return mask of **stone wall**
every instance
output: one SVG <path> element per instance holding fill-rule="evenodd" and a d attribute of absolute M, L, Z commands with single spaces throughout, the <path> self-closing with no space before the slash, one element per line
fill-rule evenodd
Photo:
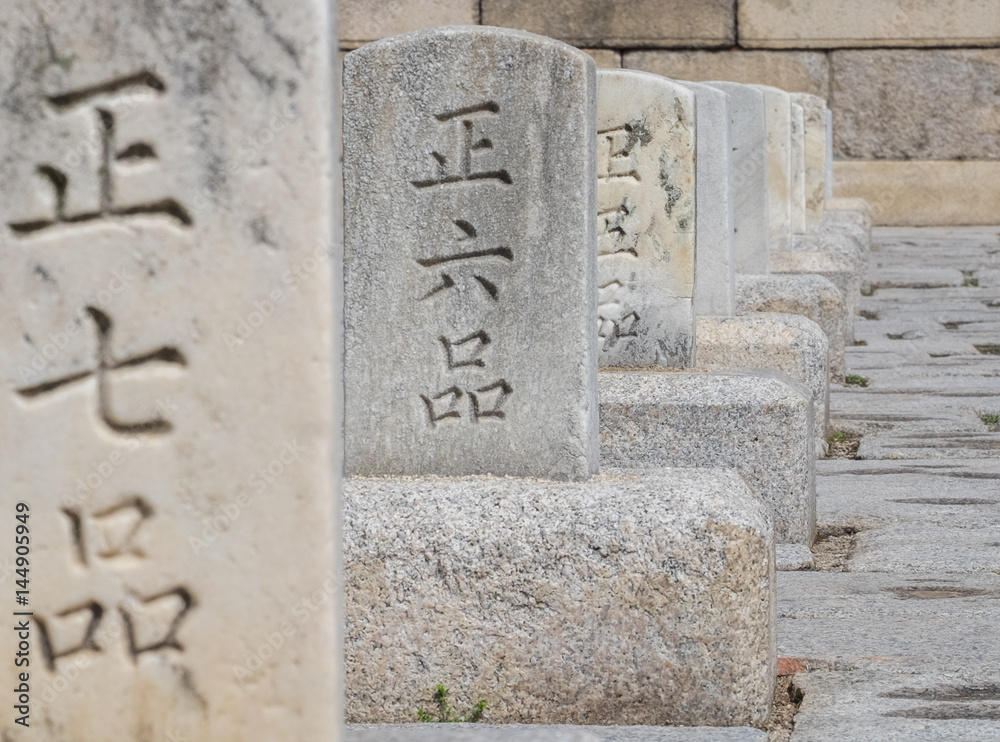
<path fill-rule="evenodd" d="M 836 196 L 862 196 L 872 203 L 877 224 L 996 224 L 1000 210 L 1000 9 L 996 0 L 588 0 L 340 0 L 341 48 L 347 51 L 375 39 L 428 26 L 477 23 L 518 28 L 564 40 L 591 52 L 599 66 L 633 68 L 691 81 L 721 79 L 764 84 L 825 97 L 835 115 Z"/>

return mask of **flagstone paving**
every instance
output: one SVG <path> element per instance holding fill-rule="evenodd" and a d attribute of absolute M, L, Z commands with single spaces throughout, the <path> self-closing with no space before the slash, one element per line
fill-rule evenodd
<path fill-rule="evenodd" d="M 827 459 L 817 463 L 819 539 L 815 547 L 817 565 L 828 570 L 779 573 L 779 655 L 786 670 L 796 670 L 791 687 L 803 696 L 790 740 L 1000 740 L 1000 410 L 1000 228 L 884 228 L 874 230 L 870 274 L 873 294 L 862 299 L 863 317 L 856 322 L 856 345 L 847 349 L 847 369 L 856 385 L 835 388 L 831 395 L 831 429 L 863 434 L 857 459 Z"/>

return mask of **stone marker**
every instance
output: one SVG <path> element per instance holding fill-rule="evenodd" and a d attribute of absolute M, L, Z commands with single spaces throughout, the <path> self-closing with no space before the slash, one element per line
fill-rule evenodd
<path fill-rule="evenodd" d="M 827 144 L 826 139 L 827 115 L 826 104 L 823 98 L 805 93 L 792 93 L 791 100 L 802 107 L 804 115 L 805 185 L 806 215 L 808 222 L 820 222 L 823 217 L 825 194 L 825 181 L 827 173 Z"/>
<path fill-rule="evenodd" d="M 777 88 L 764 85 L 753 85 L 764 94 L 767 132 L 768 182 L 768 194 L 770 229 L 770 249 L 782 251 L 788 249 L 791 239 L 791 208 L 792 186 L 791 135 L 791 106 L 789 93 Z"/>
<path fill-rule="evenodd" d="M 682 85 L 659 76 L 630 70 L 604 69 L 598 72 L 597 200 L 599 365 L 632 367 L 658 365 L 681 368 L 693 366 L 695 352 L 695 324 L 693 303 L 695 275 L 695 102 L 693 92 Z"/>
<path fill-rule="evenodd" d="M 834 174 L 833 163 L 834 159 L 833 136 L 833 127 L 834 123 L 832 110 L 827 109 L 826 114 L 826 148 L 827 152 L 826 163 L 825 192 L 825 199 L 834 199 Z"/>
<path fill-rule="evenodd" d="M 595 201 L 596 94 L 592 58 L 565 45 L 524 32 L 454 26 L 417 32 L 376 42 L 346 56 L 344 71 L 344 124 L 347 472 L 354 475 L 492 474 L 580 480 L 597 471 L 597 375 Z M 551 312 L 553 304 L 587 310 Z"/>
<path fill-rule="evenodd" d="M 737 274 L 766 274 L 769 269 L 769 248 L 768 165 L 766 150 L 767 133 L 763 93 L 751 86 L 727 82 L 711 82 L 705 84 L 728 93 L 731 105 L 732 191 L 734 202 L 734 248 Z"/>
<path fill-rule="evenodd" d="M 25 623 L 30 664 L 14 667 L 19 631 L 4 632 L 4 688 L 31 687 L 24 711 L 6 708 L 0 735 L 11 742 L 337 740 L 342 712 L 337 524 L 340 492 L 339 354 L 334 347 L 340 306 L 330 254 L 338 256 L 334 42 L 329 3 L 313 0 L 263 9 L 107 0 L 52 14 L 48 1 L 15 0 L 0 17 L 0 67 L 6 79 L 0 116 L 0 423 L 0 480 L 7 523 L 24 525 L 25 604 L 16 606 L 12 574 L 5 594 L 9 620 Z M 1 559 L 14 564 L 14 524 Z"/>
<path fill-rule="evenodd" d="M 697 239 L 694 306 L 696 316 L 729 316 L 735 313 L 735 273 L 734 206 L 732 178 L 733 149 L 730 136 L 732 116 L 729 95 L 723 91 L 706 85 L 685 82 L 684 85 L 694 92 L 697 116 L 696 138 L 697 144 L 697 214 L 696 227 Z"/>
<path fill-rule="evenodd" d="M 793 234 L 803 234 L 806 229 L 806 166 L 804 110 L 801 106 L 793 102 L 791 106 L 791 155 L 792 177 L 791 200 L 791 226 Z"/>

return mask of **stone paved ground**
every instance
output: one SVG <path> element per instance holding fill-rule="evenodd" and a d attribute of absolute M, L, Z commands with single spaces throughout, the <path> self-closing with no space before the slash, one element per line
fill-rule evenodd
<path fill-rule="evenodd" d="M 848 373 L 867 378 L 867 386 L 839 387 L 831 397 L 832 428 L 863 435 L 856 459 L 826 459 L 818 465 L 818 514 L 821 537 L 816 549 L 822 570 L 779 574 L 779 653 L 786 668 L 798 669 L 793 686 L 804 693 L 791 738 L 795 742 L 819 740 L 1000 740 L 1000 366 L 1000 228 L 926 229 L 875 229 L 871 268 L 873 295 L 862 300 L 865 317 L 856 324 L 857 346 L 848 350 Z"/>

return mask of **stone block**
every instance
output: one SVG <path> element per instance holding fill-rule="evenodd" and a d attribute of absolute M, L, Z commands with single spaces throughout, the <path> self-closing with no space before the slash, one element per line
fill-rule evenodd
<path fill-rule="evenodd" d="M 814 435 L 819 455 L 825 452 L 825 439 L 829 417 L 829 342 L 826 335 L 817 323 L 801 315 L 770 313 L 754 313 L 732 317 L 699 317 L 697 329 L 699 363 L 710 370 L 726 369 L 748 371 L 764 369 L 780 372 L 799 383 L 810 391 L 814 409 Z"/>
<path fill-rule="evenodd" d="M 732 172 L 730 186 L 733 196 L 735 273 L 766 274 L 769 269 L 769 230 L 767 138 L 764 97 L 761 91 L 746 85 L 724 82 L 711 82 L 705 84 L 729 94 L 731 113 Z"/>
<path fill-rule="evenodd" d="M 523 32 L 479 27 L 446 27 L 373 42 L 345 58 L 344 87 L 346 469 L 349 473 L 370 475 L 485 474 L 583 479 L 596 471 L 597 360 L 596 269 L 596 73 L 591 57 L 562 43 Z"/>
<path fill-rule="evenodd" d="M 596 67 L 601 68 L 621 68 L 621 52 L 609 49 L 589 49 L 582 49 L 594 59 Z"/>
<path fill-rule="evenodd" d="M 735 0 L 710 0 L 694 3 L 683 0 L 634 0 L 626 3 L 597 0 L 481 0 L 482 24 L 517 28 L 559 39 L 578 46 L 597 47 L 654 47 L 675 46 L 696 47 L 729 46 L 735 43 Z"/>
<path fill-rule="evenodd" d="M 835 165 L 837 195 L 863 198 L 871 204 L 873 224 L 881 226 L 988 226 L 997 224 L 997 205 L 1000 201 L 1000 161 L 837 161 Z"/>
<path fill-rule="evenodd" d="M 1000 160 L 1000 116 L 997 103 L 996 80 L 1000 78 L 1000 49 L 962 50 L 900 50 L 845 50 L 832 53 L 832 107 L 835 115 L 834 144 L 838 157 L 853 160 Z"/>
<path fill-rule="evenodd" d="M 9 604 L 16 612 L 2 638 L 4 688 L 30 687 L 30 700 L 19 714 L 12 692 L 0 735 L 11 742 L 125 742 L 178 739 L 200 742 L 339 739 L 342 711 L 339 554 L 340 368 L 339 189 L 336 161 L 335 43 L 329 2 L 270 3 L 266 11 L 235 4 L 104 2 L 54 7 L 46 0 L 14 0 L 0 17 L 0 69 L 8 82 L 0 112 L 0 380 L 0 491 L 9 534 L 0 561 L 25 557 L 30 603 L 16 608 L 13 571 L 7 583 Z M 323 598 L 302 616 L 295 612 L 311 594 Z M 15 668 L 20 633 L 28 648 Z"/>
<path fill-rule="evenodd" d="M 688 467 L 720 467 L 736 469 L 772 512 L 778 542 L 811 544 L 815 528 L 814 426 L 811 392 L 782 374 L 767 371 L 753 374 L 677 372 L 653 370 L 600 372 L 601 417 L 601 466 L 637 468 Z"/>
<path fill-rule="evenodd" d="M 770 232 L 769 244 L 771 250 L 787 250 L 791 244 L 792 226 L 792 178 L 791 123 L 792 114 L 790 97 L 787 92 L 771 86 L 757 85 L 757 89 L 764 93 L 767 145 L 768 201 Z"/>
<path fill-rule="evenodd" d="M 680 368 L 693 366 L 695 354 L 694 284 L 695 276 L 695 94 L 683 85 L 658 76 L 630 70 L 601 70 L 598 75 L 597 137 L 598 357 L 600 366 L 631 367 L 657 365 Z"/>
<path fill-rule="evenodd" d="M 340 45 L 342 49 L 353 49 L 363 44 L 386 37 L 432 27 L 451 25 L 474 25 L 479 23 L 479 4 L 477 0 L 338 0 L 337 7 L 339 26 Z"/>
<path fill-rule="evenodd" d="M 735 249 L 733 184 L 731 175 L 733 166 L 733 148 L 731 142 L 732 115 L 729 95 L 722 90 L 695 83 L 682 83 L 694 92 L 697 112 L 697 136 L 696 261 L 694 306 L 696 315 L 732 316 L 735 312 Z"/>
<path fill-rule="evenodd" d="M 480 722 L 473 724 L 455 723 L 451 724 L 347 725 L 345 742 L 767 742 L 766 732 L 750 727 L 670 727 L 637 725 L 619 726 L 531 725 L 504 724 L 495 725 Z"/>
<path fill-rule="evenodd" d="M 843 300 L 842 306 L 844 339 L 847 344 L 853 343 L 854 337 L 853 333 L 854 317 L 859 311 L 861 282 L 859 273 L 852 259 L 848 256 L 833 252 L 801 249 L 793 251 L 771 253 L 772 274 L 777 275 L 787 274 L 791 275 L 806 274 L 822 276 L 830 281 L 839 290 Z M 798 245 L 809 247 L 810 240 L 809 236 L 803 236 Z"/>
<path fill-rule="evenodd" d="M 801 544 L 778 544 L 776 547 L 776 565 L 778 571 L 795 571 L 810 570 L 814 568 L 813 554 L 808 546 Z"/>
<path fill-rule="evenodd" d="M 792 101 L 802 107 L 804 116 L 805 196 L 806 219 L 810 222 L 820 222 L 823 216 L 828 169 L 827 132 L 827 110 L 825 100 L 817 96 L 804 93 L 792 93 Z"/>
<path fill-rule="evenodd" d="M 950 0 L 944 4 L 922 0 L 796 0 L 777 2 L 773 0 L 742 0 L 739 4 L 739 45 L 749 48 L 818 48 L 918 46 L 994 46 L 1000 43 L 1000 15 L 991 0 Z"/>
<path fill-rule="evenodd" d="M 738 313 L 771 312 L 802 315 L 814 321 L 823 329 L 829 341 L 829 358 L 831 381 L 842 381 L 846 373 L 845 360 L 844 298 L 839 289 L 823 276 L 795 275 L 738 276 L 736 281 Z"/>
<path fill-rule="evenodd" d="M 804 108 L 792 99 L 790 129 L 791 141 L 791 229 L 794 235 L 804 233 L 806 225 L 806 163 L 805 140 L 805 121 Z"/>
<path fill-rule="evenodd" d="M 635 50 L 622 52 L 623 67 L 644 70 L 675 79 L 699 82 L 721 80 L 752 84 L 765 84 L 789 91 L 806 92 L 828 99 L 830 68 L 827 53 L 800 51 L 753 51 L 732 49 L 721 51 L 689 50 L 678 51 L 656 50 Z"/>
<path fill-rule="evenodd" d="M 602 724 L 758 724 L 768 716 L 775 671 L 773 526 L 769 512 L 735 471 L 661 470 L 637 472 L 605 472 L 582 484 L 499 478 L 351 479 L 345 486 L 346 697 L 348 722 L 413 722 L 417 707 L 429 707 L 438 682 L 452 689 L 452 704 L 463 709 L 485 699 L 491 722 Z"/>

